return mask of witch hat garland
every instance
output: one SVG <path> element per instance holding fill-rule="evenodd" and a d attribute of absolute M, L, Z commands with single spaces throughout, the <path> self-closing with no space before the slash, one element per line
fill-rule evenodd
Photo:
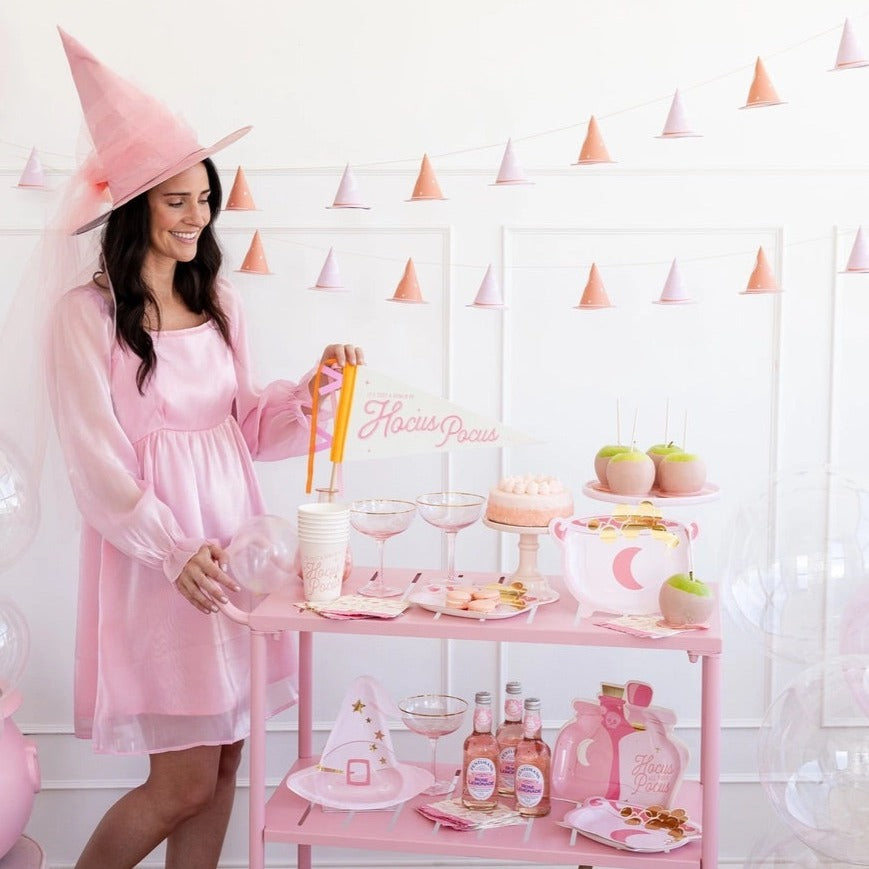
<path fill-rule="evenodd" d="M 32 148 L 24 169 L 17 184 L 18 187 L 35 188 L 44 188 L 47 186 L 44 172 L 36 147 Z"/>
<path fill-rule="evenodd" d="M 223 210 L 252 211 L 257 210 L 251 193 L 248 186 L 245 174 L 241 166 L 238 166 L 233 185 Z"/>
<path fill-rule="evenodd" d="M 677 259 L 674 258 L 671 265 L 663 290 L 659 299 L 654 302 L 656 304 L 692 304 L 693 300 L 686 291 Z"/>
<path fill-rule="evenodd" d="M 501 291 L 494 273 L 493 266 L 489 264 L 486 271 L 475 299 L 468 307 L 493 309 L 504 309 L 505 307 Z"/>
<path fill-rule="evenodd" d="M 579 303 L 574 307 L 578 309 L 600 309 L 613 307 L 606 293 L 603 282 L 596 264 L 592 263 L 590 270 L 589 278 Z"/>
<path fill-rule="evenodd" d="M 326 207 L 332 209 L 359 209 L 370 210 L 370 206 L 364 204 L 359 193 L 355 177 L 348 162 L 345 168 L 333 201 L 332 205 Z"/>
<path fill-rule="evenodd" d="M 240 268 L 236 270 L 238 272 L 256 274 L 268 275 L 272 274 L 268 266 L 260 234 L 257 229 L 254 234 L 247 253 Z"/>
<path fill-rule="evenodd" d="M 445 200 L 446 198 L 442 192 L 430 161 L 428 155 L 424 154 L 422 159 L 420 168 L 411 198 L 406 201 Z"/>
<path fill-rule="evenodd" d="M 869 59 L 858 39 L 850 20 L 846 18 L 844 24 L 834 68 L 830 71 L 849 69 L 869 66 Z"/>
<path fill-rule="evenodd" d="M 869 272 L 869 245 L 866 240 L 861 226 L 859 227 L 856 234 L 846 267 L 841 273 L 864 273 Z"/>
<path fill-rule="evenodd" d="M 345 292 L 348 288 L 344 286 L 339 270 L 336 257 L 334 252 L 334 248 L 330 247 L 325 261 L 315 285 L 308 288 L 312 290 L 318 290 L 332 292 Z"/>
<path fill-rule="evenodd" d="M 602 137 L 598 123 L 595 117 L 591 116 L 588 126 L 587 133 L 577 160 L 573 165 L 582 165 L 614 162 L 610 157 Z"/>
<path fill-rule="evenodd" d="M 749 108 L 764 107 L 785 104 L 780 99 L 771 81 L 761 58 L 757 57 L 755 68 L 755 74 L 749 92 L 746 104 L 740 108 L 745 109 Z"/>
<path fill-rule="evenodd" d="M 515 154 L 511 139 L 508 139 L 502 159 L 496 181 L 490 186 L 524 185 L 531 185 L 535 183 L 528 179 L 518 161 Z"/>
<path fill-rule="evenodd" d="M 404 273 L 397 287 L 393 296 L 388 301 L 421 304 L 426 304 L 421 292 L 414 264 L 412 258 L 409 258 L 405 267 Z"/>
<path fill-rule="evenodd" d="M 111 197 L 111 209 L 78 228 L 75 233 L 85 232 L 105 222 L 112 210 L 170 178 L 190 168 L 245 135 L 252 127 L 240 128 L 209 147 L 203 148 L 190 128 L 161 102 L 113 72 L 71 36 L 58 28 L 97 158 L 93 163 L 99 170 L 91 180 L 94 185 L 107 187 Z"/>
<path fill-rule="evenodd" d="M 780 288 L 762 246 L 758 250 L 755 268 L 750 277 L 746 290 L 739 292 L 744 295 L 775 294 L 782 292 Z"/>
<path fill-rule="evenodd" d="M 678 88 L 674 94 L 670 109 L 662 132 L 657 138 L 670 138 L 701 137 L 702 134 L 693 131 L 688 123 L 682 99 Z"/>

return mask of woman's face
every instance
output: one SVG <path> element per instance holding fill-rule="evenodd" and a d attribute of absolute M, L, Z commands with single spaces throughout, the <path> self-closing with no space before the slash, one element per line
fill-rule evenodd
<path fill-rule="evenodd" d="M 208 202 L 209 188 L 208 176 L 204 164 L 199 163 L 154 187 L 147 194 L 150 216 L 149 254 L 158 258 L 189 263 L 195 256 L 200 232 L 210 222 L 211 214 Z"/>

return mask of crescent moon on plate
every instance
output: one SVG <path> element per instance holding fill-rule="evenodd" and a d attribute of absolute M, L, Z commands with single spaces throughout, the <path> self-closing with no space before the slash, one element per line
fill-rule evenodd
<path fill-rule="evenodd" d="M 591 738 L 585 738 L 579 742 L 576 748 L 576 754 L 578 763 L 582 766 L 587 767 L 591 764 L 587 755 L 589 746 L 595 741 Z"/>
<path fill-rule="evenodd" d="M 642 590 L 643 586 L 634 578 L 632 571 L 632 562 L 635 556 L 641 551 L 641 547 L 626 547 L 618 552 L 613 560 L 612 570 L 614 577 L 618 583 L 626 589 L 632 591 Z"/>

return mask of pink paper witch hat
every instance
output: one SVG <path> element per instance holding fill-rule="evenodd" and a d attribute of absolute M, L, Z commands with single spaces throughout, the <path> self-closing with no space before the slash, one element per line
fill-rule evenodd
<path fill-rule="evenodd" d="M 251 211 L 257 210 L 251 193 L 248 186 L 245 174 L 241 166 L 238 166 L 233 185 L 228 198 L 224 207 L 227 210 Z"/>
<path fill-rule="evenodd" d="M 610 157 L 604 142 L 597 122 L 595 117 L 591 116 L 588 126 L 586 137 L 584 141 L 577 161 L 572 165 L 578 165 L 615 162 Z"/>
<path fill-rule="evenodd" d="M 315 285 L 309 289 L 335 292 L 346 291 L 347 289 L 343 284 L 340 274 L 334 250 L 331 246 L 325 261 Z"/>
<path fill-rule="evenodd" d="M 862 228 L 863 227 L 859 227 L 856 234 L 846 267 L 842 273 L 864 273 L 869 272 L 869 246 L 866 241 Z"/>
<path fill-rule="evenodd" d="M 417 766 L 400 762 L 396 757 L 389 728 L 389 721 L 401 719 L 401 712 L 378 681 L 371 676 L 359 676 L 353 681 L 343 699 L 325 746 L 317 764 L 292 773 L 287 780 L 287 787 L 313 802 L 337 809 L 345 810 L 383 808 L 406 801 L 433 783 L 432 773 Z"/>
<path fill-rule="evenodd" d="M 19 179 L 17 186 L 21 187 L 38 188 L 42 188 L 46 187 L 46 181 L 42 165 L 38 155 L 37 149 L 34 147 L 31 151 L 23 171 Z"/>
<path fill-rule="evenodd" d="M 846 18 L 844 24 L 834 68 L 831 71 L 869 66 L 869 61 L 852 25 L 850 20 Z"/>
<path fill-rule="evenodd" d="M 671 265 L 663 290 L 660 297 L 655 303 L 660 304 L 688 304 L 694 302 L 686 291 L 677 259 L 674 258 Z"/>
<path fill-rule="evenodd" d="M 778 95 L 769 77 L 762 59 L 758 56 L 755 66 L 755 72 L 746 103 L 742 108 L 764 107 L 783 104 Z"/>
<path fill-rule="evenodd" d="M 90 134 L 94 144 L 96 159 L 92 184 L 107 186 L 113 209 L 193 166 L 245 135 L 252 128 L 242 127 L 206 149 L 201 146 L 190 128 L 159 101 L 108 69 L 77 41 L 59 28 L 60 34 Z M 76 232 L 84 232 L 106 221 L 110 212 L 106 212 L 80 227 Z"/>
<path fill-rule="evenodd" d="M 475 299 L 469 307 L 497 309 L 504 309 L 503 297 L 491 264 L 489 264 L 486 271 Z"/>
<path fill-rule="evenodd" d="M 346 164 L 344 171 L 332 205 L 326 207 L 334 209 L 344 208 L 363 209 L 368 210 L 370 207 L 363 202 L 357 188 L 357 183 L 349 164 Z"/>
<path fill-rule="evenodd" d="M 527 178 L 516 157 L 512 144 L 512 140 L 508 139 L 502 159 L 496 180 L 492 186 L 507 185 L 533 184 L 534 182 Z"/>
<path fill-rule="evenodd" d="M 432 200 L 442 200 L 446 199 L 441 190 L 430 161 L 427 154 L 424 154 L 412 195 L 409 201 Z"/>
<path fill-rule="evenodd" d="M 682 99 L 678 88 L 674 94 L 670 109 L 662 132 L 657 138 L 667 138 L 698 137 L 702 135 L 693 131 L 688 123 Z"/>
<path fill-rule="evenodd" d="M 420 288 L 414 264 L 412 258 L 409 258 L 405 267 L 404 273 L 395 291 L 394 296 L 388 300 L 391 301 L 408 303 L 425 304 Z"/>
<path fill-rule="evenodd" d="M 765 253 L 761 245 L 758 251 L 755 267 L 750 277 L 746 290 L 740 292 L 740 294 L 773 294 L 782 292 L 771 268 Z"/>
<path fill-rule="evenodd" d="M 236 270 L 238 272 L 267 275 L 272 274 L 269 269 L 266 259 L 262 242 L 258 229 L 254 234 L 247 253 L 240 268 Z"/>
<path fill-rule="evenodd" d="M 596 264 L 592 263 L 590 270 L 589 278 L 579 303 L 575 307 L 579 309 L 598 309 L 612 307 L 609 299 L 605 290 L 603 282 Z"/>

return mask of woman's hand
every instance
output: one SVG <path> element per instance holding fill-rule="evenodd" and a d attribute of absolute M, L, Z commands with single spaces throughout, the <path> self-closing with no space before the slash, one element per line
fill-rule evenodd
<path fill-rule="evenodd" d="M 210 614 L 218 611 L 217 602 L 224 603 L 228 602 L 224 589 L 238 591 L 240 587 L 224 571 L 220 565 L 226 563 L 227 557 L 226 551 L 216 544 L 210 543 L 202 546 L 194 556 L 190 558 L 175 582 L 177 589 L 189 602 L 203 613 Z"/>
<path fill-rule="evenodd" d="M 330 359 L 334 359 L 333 367 L 339 368 L 343 368 L 345 364 L 354 365 L 361 365 L 365 364 L 362 348 L 349 344 L 330 344 L 323 351 L 320 362 L 321 365 L 325 363 Z"/>

